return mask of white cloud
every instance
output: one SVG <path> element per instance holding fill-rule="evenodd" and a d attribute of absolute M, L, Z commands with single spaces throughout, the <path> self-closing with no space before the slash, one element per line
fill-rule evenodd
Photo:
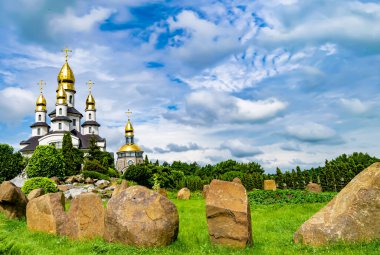
<path fill-rule="evenodd" d="M 336 134 L 336 132 L 332 129 L 326 126 L 313 122 L 309 122 L 301 124 L 291 125 L 286 128 L 287 134 L 301 141 L 310 142 L 316 142 L 328 140 L 334 138 Z"/>
<path fill-rule="evenodd" d="M 17 124 L 21 122 L 26 115 L 32 115 L 34 111 L 33 111 L 35 104 L 34 98 L 38 98 L 29 91 L 20 88 L 12 87 L 8 87 L 0 91 L 0 110 L 1 108 L 0 115 L 0 122 L 7 124 Z"/>
<path fill-rule="evenodd" d="M 221 144 L 220 148 L 229 151 L 233 157 L 242 158 L 252 157 L 262 153 L 262 151 L 258 148 L 252 145 L 245 143 L 241 142 L 240 140 L 234 139 L 225 142 Z"/>
<path fill-rule="evenodd" d="M 366 102 L 362 102 L 360 99 L 354 98 L 348 99 L 350 98 L 342 98 L 341 97 L 340 102 L 344 108 L 348 110 L 350 112 L 356 114 L 361 114 L 367 112 L 370 108 L 370 104 Z"/>

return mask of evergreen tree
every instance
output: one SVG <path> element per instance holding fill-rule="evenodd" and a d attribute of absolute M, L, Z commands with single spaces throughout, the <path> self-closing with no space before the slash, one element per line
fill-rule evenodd
<path fill-rule="evenodd" d="M 65 174 L 66 176 L 75 175 L 79 173 L 80 169 L 80 164 L 79 166 L 77 165 L 76 154 L 74 151 L 74 148 L 72 144 L 72 140 L 71 135 L 69 132 L 65 132 L 64 137 L 63 135 L 62 152 L 65 164 Z"/>
<path fill-rule="evenodd" d="M 100 162 L 102 161 L 101 157 L 101 153 L 102 154 L 100 149 L 96 142 L 96 139 L 94 135 L 92 135 L 90 139 L 90 144 L 87 158 L 90 160 L 94 160 L 95 159 L 99 161 Z"/>
<path fill-rule="evenodd" d="M 283 175 L 280 168 L 277 167 L 276 170 L 276 179 L 275 177 L 276 183 L 277 183 L 279 188 L 282 189 L 283 187 Z"/>
<path fill-rule="evenodd" d="M 297 184 L 296 188 L 299 189 L 304 189 L 305 184 L 304 177 L 304 176 L 299 166 L 297 166 L 296 169 L 296 176 Z"/>
<path fill-rule="evenodd" d="M 145 155 L 144 162 L 144 164 L 148 165 L 150 163 L 147 155 Z"/>

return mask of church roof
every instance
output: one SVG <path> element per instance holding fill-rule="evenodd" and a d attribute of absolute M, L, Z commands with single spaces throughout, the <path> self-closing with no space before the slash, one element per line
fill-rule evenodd
<path fill-rule="evenodd" d="M 82 127 L 87 126 L 98 126 L 99 128 L 100 124 L 98 122 L 94 121 L 86 121 L 81 125 Z"/>
<path fill-rule="evenodd" d="M 24 141 L 23 141 L 19 144 L 28 144 L 28 145 L 20 150 L 20 152 L 33 151 L 34 151 L 38 144 L 39 144 L 38 139 L 42 137 L 43 136 L 33 136 L 35 137 L 30 137 L 28 140 Z"/>
<path fill-rule="evenodd" d="M 36 122 L 29 127 L 44 127 L 42 126 L 47 127 L 51 127 L 45 122 Z"/>
<path fill-rule="evenodd" d="M 83 116 L 78 110 L 73 107 L 68 107 L 67 109 L 67 113 L 76 114 L 81 116 L 82 118 Z M 54 115 L 56 115 L 56 111 L 55 109 L 47 115 L 49 115 L 49 117 L 50 117 Z"/>
<path fill-rule="evenodd" d="M 51 122 L 60 121 L 65 121 L 72 122 L 70 118 L 65 116 L 58 116 L 56 117 L 52 119 L 51 118 Z"/>

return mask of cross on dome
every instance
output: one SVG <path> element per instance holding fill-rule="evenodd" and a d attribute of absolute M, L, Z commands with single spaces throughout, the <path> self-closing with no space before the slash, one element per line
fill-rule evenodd
<path fill-rule="evenodd" d="M 129 120 L 131 115 L 132 115 L 132 113 L 129 108 L 128 111 L 126 113 L 128 117 L 128 121 Z"/>
<path fill-rule="evenodd" d="M 67 62 L 69 54 L 68 53 L 73 51 L 71 50 L 67 47 L 65 47 L 65 48 L 61 50 L 61 51 L 65 53 L 65 58 L 66 62 Z"/>
<path fill-rule="evenodd" d="M 87 84 L 89 89 L 89 92 L 91 95 L 92 87 L 95 83 L 94 83 L 90 80 L 85 84 Z"/>
<path fill-rule="evenodd" d="M 46 84 L 47 83 L 42 80 L 41 80 L 36 84 L 40 86 L 40 92 L 42 95 L 43 88 L 44 84 L 45 86 Z"/>

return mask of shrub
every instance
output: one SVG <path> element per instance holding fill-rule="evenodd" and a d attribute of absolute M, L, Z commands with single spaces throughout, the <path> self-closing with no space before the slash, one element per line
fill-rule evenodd
<path fill-rule="evenodd" d="M 13 147 L 7 144 L 0 144 L 0 182 L 12 179 L 22 172 L 22 171 L 25 166 L 25 162 L 23 158 L 19 152 L 13 153 L 14 150 Z"/>
<path fill-rule="evenodd" d="M 138 165 L 133 165 L 129 166 L 127 170 L 124 173 L 123 177 L 124 179 L 134 181 L 144 186 L 149 187 L 151 186 L 149 180 L 151 177 L 151 172 L 148 166 L 146 166 L 142 164 Z"/>
<path fill-rule="evenodd" d="M 222 175 L 221 176 L 221 180 L 227 181 L 231 181 L 235 178 L 237 177 L 238 178 L 241 180 L 243 180 L 244 174 L 242 172 L 236 171 L 230 171 L 228 172 L 227 172 Z"/>
<path fill-rule="evenodd" d="M 30 179 L 25 182 L 21 189 L 25 194 L 29 194 L 32 190 L 40 188 L 44 189 L 44 192 L 47 193 L 53 193 L 58 191 L 56 187 L 56 186 L 55 182 L 45 177 L 36 177 Z"/>
<path fill-rule="evenodd" d="M 315 203 L 325 203 L 330 201 L 337 193 L 312 193 L 307 191 L 293 190 L 280 190 L 274 191 L 257 190 L 248 193 L 250 203 L 256 205 L 281 204 L 292 204 Z"/>
<path fill-rule="evenodd" d="M 184 181 L 184 186 L 191 190 L 191 191 L 202 190 L 203 190 L 203 185 L 205 184 L 199 176 L 195 176 L 191 175 L 189 176 L 185 176 Z"/>
<path fill-rule="evenodd" d="M 119 172 L 116 170 L 112 168 L 108 168 L 107 175 L 111 177 L 115 177 L 115 178 L 119 177 Z"/>
<path fill-rule="evenodd" d="M 108 169 L 102 166 L 98 160 L 94 159 L 95 160 L 85 160 L 84 166 L 83 169 L 85 171 L 93 171 L 104 174 L 107 174 L 108 170 Z"/>
<path fill-rule="evenodd" d="M 93 179 L 98 179 L 98 180 L 102 179 L 106 180 L 110 180 L 109 176 L 102 174 L 98 172 L 92 171 L 83 171 L 82 173 L 84 177 L 84 178 L 88 178 L 89 177 Z"/>
<path fill-rule="evenodd" d="M 63 155 L 61 151 L 56 149 L 54 146 L 37 146 L 37 147 L 29 161 L 27 168 L 27 173 L 28 177 L 51 177 L 55 176 L 60 177 L 64 176 L 65 172 L 65 167 Z"/>

